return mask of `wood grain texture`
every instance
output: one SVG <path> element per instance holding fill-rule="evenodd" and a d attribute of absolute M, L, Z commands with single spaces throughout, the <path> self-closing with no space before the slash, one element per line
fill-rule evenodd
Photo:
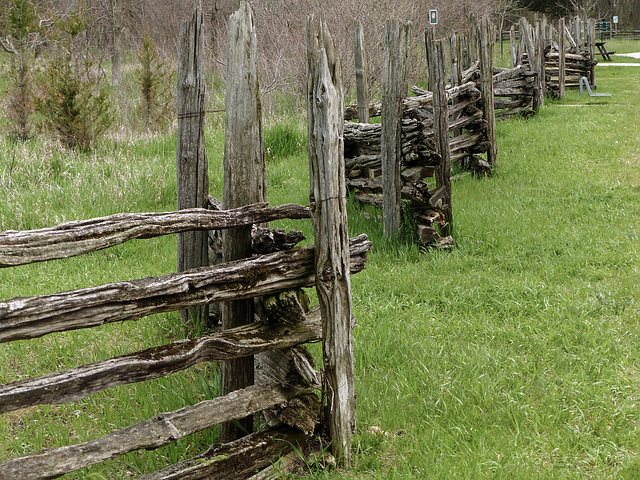
<path fill-rule="evenodd" d="M 432 107 L 432 92 L 420 88 L 412 85 L 411 89 L 416 96 L 410 96 L 402 99 L 402 104 L 403 112 L 419 108 L 423 108 L 427 110 Z M 467 79 L 465 80 L 463 75 L 463 84 L 459 86 L 447 88 L 447 97 L 450 104 L 460 96 L 466 96 L 476 91 L 479 99 L 480 93 L 477 89 L 476 83 Z M 345 107 L 344 118 L 346 121 L 357 120 L 357 105 L 350 105 Z M 376 117 L 381 116 L 382 108 L 382 102 L 369 103 L 369 113 L 370 117 Z"/>
<path fill-rule="evenodd" d="M 434 117 L 434 130 L 436 149 L 442 160 L 436 171 L 436 187 L 444 191 L 443 207 L 446 223 L 442 228 L 443 236 L 450 236 L 453 229 L 453 217 L 451 183 L 451 155 L 449 143 L 450 139 L 449 132 L 447 102 L 445 87 L 445 75 L 446 69 L 444 53 L 444 45 L 442 40 L 435 41 L 434 29 L 425 29 L 425 42 L 427 63 L 429 71 L 430 87 L 433 93 Z"/>
<path fill-rule="evenodd" d="M 407 94 L 407 73 L 408 67 L 411 24 L 405 24 L 393 18 L 386 21 L 385 30 L 384 53 L 382 72 L 382 108 L 381 153 L 383 188 L 383 228 L 385 236 L 390 237 L 398 233 L 401 219 L 401 181 L 400 168 L 402 153 L 402 133 L 403 105 L 402 100 Z"/>
<path fill-rule="evenodd" d="M 558 52 L 559 56 L 558 69 L 558 76 L 559 92 L 558 94 L 561 99 L 565 97 L 566 77 L 566 72 L 565 29 L 565 17 L 559 19 L 558 34 Z"/>
<path fill-rule="evenodd" d="M 252 205 L 229 210 L 215 211 L 199 208 L 187 209 L 176 212 L 142 213 L 125 213 L 87 220 L 67 222 L 54 227 L 28 231 L 10 231 L 0 232 L 0 267 L 6 267 L 72 257 L 111 247 L 135 239 L 143 239 L 193 230 L 205 230 L 224 229 L 288 218 L 294 219 L 310 218 L 310 211 L 307 207 L 291 204 L 268 208 L 266 203 L 257 203 Z"/>
<path fill-rule="evenodd" d="M 209 193 L 208 161 L 206 155 L 204 132 L 204 112 L 206 108 L 206 88 L 204 58 L 204 17 L 199 2 L 195 2 L 191 20 L 182 23 L 180 37 L 177 94 L 178 122 L 176 161 L 177 167 L 177 210 L 193 208 L 206 208 L 207 197 Z M 180 272 L 208 265 L 208 234 L 203 231 L 187 231 L 178 234 L 177 245 L 177 271 Z M 208 308 L 204 305 L 180 312 L 182 321 L 203 322 L 208 318 Z"/>
<path fill-rule="evenodd" d="M 488 163 L 497 171 L 498 167 L 496 125 L 494 100 L 493 47 L 493 41 L 491 35 L 491 23 L 488 17 L 483 17 L 481 21 L 480 34 L 480 51 L 481 89 L 483 102 L 484 106 L 483 111 L 483 117 L 486 123 L 486 129 L 487 139 L 490 145 L 487 155 Z"/>
<path fill-rule="evenodd" d="M 39 337 L 54 332 L 92 327 L 117 321 L 134 320 L 147 315 L 183 309 L 203 304 L 264 295 L 292 288 L 313 286 L 315 282 L 314 271 L 314 247 L 306 246 L 249 259 L 167 275 L 114 283 L 80 290 L 36 297 L 18 298 L 0 303 L 0 342 Z M 351 241 L 351 270 L 355 272 L 364 269 L 366 253 L 372 246 L 365 236 L 359 236 Z"/>
<path fill-rule="evenodd" d="M 595 72 L 595 67 L 598 62 L 596 61 L 595 56 L 596 26 L 596 22 L 595 18 L 590 18 L 586 26 L 587 32 L 587 57 L 590 61 L 591 65 L 589 69 L 589 75 L 590 83 L 593 89 L 597 89 L 597 84 Z"/>
<path fill-rule="evenodd" d="M 300 344 L 321 340 L 321 321 L 318 307 L 305 315 L 306 320 L 295 325 L 275 324 L 268 325 L 257 323 L 194 339 L 177 342 L 114 358 L 30 379 L 22 380 L 0 386 L 0 414 L 39 404 L 57 404 L 77 401 L 92 394 L 115 386 L 146 381 L 180 371 L 202 362 L 221 361 L 239 357 L 244 357 L 275 349 L 289 348 Z"/>
<path fill-rule="evenodd" d="M 311 196 L 315 201 L 312 216 L 316 241 L 315 260 L 316 286 L 323 323 L 323 351 L 324 367 L 327 384 L 328 420 L 332 451 L 342 465 L 347 466 L 350 462 L 352 432 L 355 426 L 355 388 L 352 325 L 352 305 L 349 260 L 349 251 L 346 241 L 348 236 L 343 134 L 344 123 L 343 119 L 344 103 L 340 63 L 334 51 L 333 41 L 325 23 L 321 21 L 318 33 L 311 17 L 307 23 L 309 88 L 312 93 L 308 110 L 309 120 L 309 160 L 312 173 Z"/>
<path fill-rule="evenodd" d="M 354 20 L 354 48 L 355 68 L 356 82 L 357 100 L 358 122 L 363 123 L 369 123 L 369 100 L 367 59 L 364 44 L 364 33 L 362 23 L 358 20 Z"/>
<path fill-rule="evenodd" d="M 204 453 L 193 458 L 183 461 L 159 471 L 139 477 L 139 480 L 250 480 L 255 478 L 268 479 L 278 478 L 287 468 L 277 466 L 273 469 L 267 472 L 265 476 L 257 477 L 255 472 L 270 467 L 278 458 L 285 458 L 300 459 L 300 452 L 305 449 L 308 437 L 299 430 L 284 426 L 270 428 L 250 435 L 230 443 L 213 446 Z"/>
<path fill-rule="evenodd" d="M 519 22 L 519 26 L 521 47 L 523 51 L 523 61 L 526 60 L 532 71 L 536 73 L 534 87 L 533 108 L 536 112 L 540 106 L 539 97 L 539 92 L 541 89 L 539 78 L 539 68 L 536 62 L 538 58 L 535 54 L 535 48 L 532 31 L 531 27 L 525 18 L 521 18 Z"/>
<path fill-rule="evenodd" d="M 238 10 L 229 18 L 227 48 L 226 93 L 225 99 L 226 115 L 223 206 L 226 210 L 257 202 L 266 201 L 267 192 L 262 123 L 262 114 L 257 64 L 257 39 L 253 9 L 246 1 L 241 1 Z M 222 393 L 226 394 L 254 383 L 254 363 L 253 356 L 226 361 L 222 368 Z M 241 227 L 223 231 L 223 258 L 225 262 L 251 257 L 252 253 L 251 227 Z M 222 304 L 222 321 L 224 330 L 254 322 L 254 299 L 242 299 Z M 247 417 L 236 423 L 223 424 L 220 428 L 220 440 L 227 443 L 253 431 L 253 418 Z"/>
<path fill-rule="evenodd" d="M 226 421 L 231 421 L 289 401 L 306 391 L 298 389 L 277 387 L 252 386 L 245 389 L 233 392 L 223 397 L 205 401 L 168 413 L 164 413 L 152 418 L 113 432 L 101 438 L 79 444 L 53 449 L 43 450 L 37 453 L 14 458 L 0 465 L 0 479 L 43 479 L 56 478 L 70 472 L 140 449 L 152 450 L 171 443 L 186 436 Z"/>

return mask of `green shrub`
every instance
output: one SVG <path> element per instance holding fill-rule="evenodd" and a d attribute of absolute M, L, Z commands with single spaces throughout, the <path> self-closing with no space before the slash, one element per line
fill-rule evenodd
<path fill-rule="evenodd" d="M 65 37 L 64 53 L 51 61 L 45 72 L 41 96 L 36 99 L 36 109 L 45 118 L 45 127 L 57 134 L 62 144 L 67 148 L 74 150 L 89 150 L 97 138 L 104 134 L 113 121 L 111 101 L 107 88 L 98 68 L 86 57 L 81 57 L 72 53 L 74 49 L 72 45 L 75 38 L 87 28 L 81 13 L 75 13 L 57 24 Z"/>
<path fill-rule="evenodd" d="M 34 111 L 32 76 L 32 63 L 34 50 L 38 43 L 39 25 L 33 4 L 28 0 L 14 0 L 7 13 L 4 23 L 8 34 L 2 41 L 4 49 L 11 53 L 10 69 L 8 77 L 9 86 L 4 107 L 6 116 L 9 121 L 9 134 L 17 139 L 26 140 L 31 136 L 32 127 L 30 119 Z"/>
<path fill-rule="evenodd" d="M 147 32 L 138 56 L 140 67 L 137 73 L 141 97 L 141 102 L 138 109 L 140 117 L 144 122 L 145 129 L 149 130 L 153 127 L 162 128 L 168 123 L 175 101 L 171 93 L 173 89 L 170 73 L 163 62 L 159 60 L 155 45 L 149 33 Z"/>
<path fill-rule="evenodd" d="M 111 102 L 106 86 L 102 85 L 99 78 L 88 71 L 83 74 L 63 59 L 53 61 L 45 73 L 45 83 L 43 96 L 35 101 L 37 109 L 44 117 L 48 128 L 57 134 L 62 144 L 67 148 L 74 150 L 89 150 L 96 139 L 103 135 L 112 123 Z"/>

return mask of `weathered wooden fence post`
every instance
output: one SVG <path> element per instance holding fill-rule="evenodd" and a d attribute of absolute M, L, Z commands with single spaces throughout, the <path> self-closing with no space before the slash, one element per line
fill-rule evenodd
<path fill-rule="evenodd" d="M 178 127 L 177 136 L 177 210 L 192 208 L 206 208 L 206 201 L 209 187 L 208 166 L 205 148 L 204 125 L 205 96 L 206 92 L 204 58 L 204 35 L 203 14 L 199 0 L 195 2 L 192 21 L 183 22 L 181 28 L 177 90 Z M 181 272 L 190 269 L 208 265 L 208 235 L 206 231 L 178 233 L 177 244 L 177 271 Z M 181 313 L 181 319 L 192 324 L 205 324 L 208 319 L 208 307 L 194 307 Z"/>
<path fill-rule="evenodd" d="M 580 55 L 582 52 L 584 44 L 583 35 L 583 29 L 582 22 L 579 17 L 575 17 L 573 23 L 574 37 L 576 44 L 576 54 Z"/>
<path fill-rule="evenodd" d="M 565 98 L 566 70 L 566 63 L 565 40 L 565 21 L 564 17 L 559 19 L 558 34 L 559 62 L 559 71 L 558 75 L 559 89 L 559 98 Z"/>
<path fill-rule="evenodd" d="M 266 201 L 266 178 L 262 126 L 262 116 L 259 93 L 256 46 L 256 36 L 253 11 L 246 1 L 242 1 L 239 10 L 230 17 L 228 38 L 226 84 L 226 124 L 224 170 L 223 209 L 231 209 L 254 203 Z M 222 395 L 254 384 L 254 360 L 252 356 L 224 362 L 222 373 Z M 251 256 L 251 226 L 246 226 L 223 231 L 223 257 L 225 262 Z M 250 299 L 224 303 L 222 309 L 224 330 L 253 322 L 254 316 L 254 301 Z M 253 430 L 253 417 L 249 416 L 237 423 L 228 423 L 220 426 L 220 441 L 228 442 L 245 435 Z"/>
<path fill-rule="evenodd" d="M 383 194 L 383 227 L 385 236 L 390 237 L 399 231 L 401 220 L 401 178 L 400 171 L 402 150 L 401 143 L 403 111 L 402 100 L 408 94 L 407 74 L 409 55 L 411 24 L 405 24 L 393 18 L 386 21 L 383 65 L 382 70 L 382 116 L 381 151 Z"/>
<path fill-rule="evenodd" d="M 344 126 L 344 104 L 340 63 L 334 52 L 333 41 L 325 23 L 321 21 L 320 32 L 316 34 L 313 18 L 309 17 L 307 28 L 307 67 L 309 94 L 308 99 L 308 152 L 312 181 L 310 194 L 315 240 L 315 254 L 316 286 L 322 317 L 323 356 L 326 379 L 326 393 L 329 411 L 329 426 L 332 451 L 342 465 L 348 466 L 350 462 L 352 432 L 355 425 L 355 393 L 352 324 L 352 307 L 349 260 L 343 130 Z"/>
<path fill-rule="evenodd" d="M 543 20 L 538 20 L 536 23 L 534 31 L 535 31 L 534 46 L 536 52 L 535 54 L 537 58 L 536 62 L 538 67 L 538 72 L 540 87 L 540 93 L 539 97 L 540 105 L 544 105 L 544 98 L 546 90 L 546 69 L 544 48 L 544 32 L 545 32 Z"/>
<path fill-rule="evenodd" d="M 455 87 L 460 85 L 462 77 L 461 54 L 461 46 L 460 33 L 454 32 L 450 37 L 450 49 L 451 71 L 451 86 Z"/>
<path fill-rule="evenodd" d="M 488 17 L 483 17 L 481 21 L 480 36 L 480 60 L 481 82 L 482 87 L 481 92 L 484 106 L 483 109 L 483 117 L 487 124 L 487 138 L 490 144 L 489 150 L 487 152 L 487 158 L 488 162 L 494 169 L 498 169 L 496 125 L 493 86 L 493 42 L 491 39 L 491 23 Z"/>
<path fill-rule="evenodd" d="M 461 35 L 455 31 L 450 37 L 450 49 L 451 71 L 451 81 L 450 83 L 451 87 L 458 87 L 461 83 L 463 71 L 461 64 Z M 452 138 L 460 135 L 462 130 L 461 129 L 457 129 L 452 132 Z M 451 120 L 455 120 L 459 118 L 461 114 L 458 113 L 452 116 Z M 452 108 L 458 101 L 454 99 L 452 102 Z"/>
<path fill-rule="evenodd" d="M 369 123 L 369 101 L 368 78 L 367 59 L 364 44 L 364 35 L 362 23 L 358 20 L 354 20 L 354 51 L 355 63 L 356 85 L 357 98 L 358 118 L 358 122 L 363 123 Z M 371 169 L 365 166 L 362 170 L 362 175 L 368 179 L 371 175 Z"/>
<path fill-rule="evenodd" d="M 587 26 L 587 44 L 588 50 L 589 60 L 591 60 L 591 64 L 589 72 L 589 79 L 591 84 L 594 89 L 597 88 L 596 81 L 595 68 L 596 64 L 595 59 L 595 48 L 596 32 L 595 28 L 596 24 L 596 19 L 589 19 Z"/>
<path fill-rule="evenodd" d="M 446 73 L 444 47 L 442 40 L 435 41 L 434 29 L 428 28 L 425 31 L 425 43 L 427 64 L 429 72 L 430 83 L 429 87 L 433 94 L 434 124 L 435 144 L 437 153 L 441 156 L 441 162 L 435 173 L 437 188 L 444 188 L 445 192 L 442 209 L 446 222 L 442 230 L 443 237 L 451 235 L 453 222 L 452 208 L 451 169 L 451 159 L 449 143 L 449 131 L 448 102 L 446 94 Z"/>
<path fill-rule="evenodd" d="M 364 45 L 364 36 L 362 24 L 358 19 L 354 23 L 354 46 L 355 66 L 358 113 L 358 121 L 361 123 L 369 123 L 369 97 L 367 77 L 367 70 L 366 55 Z"/>
<path fill-rule="evenodd" d="M 511 65 L 512 69 L 517 67 L 519 64 L 518 46 L 516 40 L 515 25 L 511 25 L 509 33 L 510 43 L 511 61 Z"/>
<path fill-rule="evenodd" d="M 469 19 L 470 30 L 469 32 L 470 52 L 471 64 L 475 63 L 478 59 L 478 19 L 476 13 L 471 13 Z"/>
<path fill-rule="evenodd" d="M 468 36 L 463 34 L 461 37 L 461 63 L 462 71 L 464 71 L 471 67 L 470 48 L 469 40 Z"/>
<path fill-rule="evenodd" d="M 537 111 L 542 104 L 541 98 L 544 99 L 544 93 L 541 86 L 540 79 L 539 63 L 540 58 L 537 52 L 533 38 L 532 28 L 523 16 L 519 21 L 521 41 L 521 45 L 524 51 L 526 51 L 528 64 L 531 70 L 536 73 L 536 79 L 534 87 L 533 104 L 533 110 Z"/>

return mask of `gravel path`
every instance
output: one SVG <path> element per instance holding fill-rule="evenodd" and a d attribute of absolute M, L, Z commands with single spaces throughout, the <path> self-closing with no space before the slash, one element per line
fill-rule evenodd
<path fill-rule="evenodd" d="M 640 52 L 636 53 L 620 54 L 616 55 L 618 56 L 623 56 L 630 57 L 638 59 L 640 59 Z"/>
<path fill-rule="evenodd" d="M 606 62 L 608 63 L 598 63 L 597 66 L 610 66 L 617 67 L 615 66 L 634 67 L 640 67 L 640 63 L 610 63 Z"/>

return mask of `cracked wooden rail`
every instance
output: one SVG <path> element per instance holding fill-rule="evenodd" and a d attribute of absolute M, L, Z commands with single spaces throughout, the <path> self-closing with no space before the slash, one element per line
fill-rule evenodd
<path fill-rule="evenodd" d="M 149 419 L 115 431 L 101 438 L 78 444 L 54 449 L 48 449 L 32 454 L 14 458 L 0 465 L 0 479 L 13 479 L 18 478 L 22 480 L 55 478 L 76 470 L 99 463 L 136 450 L 143 449 L 151 450 L 167 445 L 179 439 L 223 422 L 232 421 L 287 402 L 303 393 L 305 389 L 274 386 L 252 386 L 231 393 L 225 396 L 209 400 Z"/>
<path fill-rule="evenodd" d="M 307 320 L 298 324 L 266 324 L 256 323 L 190 340 L 181 341 L 110 359 L 33 378 L 0 385 L 0 414 L 35 405 L 67 403 L 77 401 L 97 392 L 116 386 L 140 382 L 169 375 L 203 362 L 220 361 L 252 355 L 275 349 L 282 349 L 320 340 L 322 335 L 320 311 L 316 308 L 306 315 Z"/>
<path fill-rule="evenodd" d="M 133 239 L 143 239 L 195 230 L 216 230 L 261 223 L 287 218 L 292 219 L 310 218 L 310 211 L 308 207 L 292 204 L 270 207 L 265 203 L 258 203 L 230 210 L 215 211 L 195 208 L 173 212 L 149 213 L 125 213 L 87 220 L 67 222 L 57 226 L 29 231 L 12 231 L 0 232 L 0 267 L 14 266 L 76 256 L 118 245 Z"/>
<path fill-rule="evenodd" d="M 314 246 L 304 246 L 285 251 L 218 265 L 191 270 L 181 273 L 113 283 L 85 289 L 42 296 L 13 299 L 0 303 L 0 342 L 40 337 L 50 333 L 91 327 L 124 320 L 135 320 L 148 315 L 179 310 L 203 304 L 267 295 L 283 290 L 315 285 L 314 256 Z M 365 268 L 366 254 L 372 245 L 364 234 L 350 240 L 350 267 L 353 274 Z"/>

